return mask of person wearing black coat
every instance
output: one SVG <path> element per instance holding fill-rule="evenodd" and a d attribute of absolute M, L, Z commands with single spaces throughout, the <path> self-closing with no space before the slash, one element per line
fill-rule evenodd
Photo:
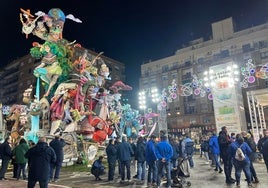
<path fill-rule="evenodd" d="M 120 143 L 117 147 L 117 152 L 118 158 L 120 162 L 121 166 L 121 181 L 122 183 L 125 182 L 125 168 L 127 171 L 127 180 L 130 181 L 131 176 L 130 165 L 131 157 L 134 153 L 131 146 L 130 145 L 126 140 L 127 140 L 126 136 L 123 136 L 122 139 L 122 143 Z"/>
<path fill-rule="evenodd" d="M 145 179 L 146 171 L 146 159 L 145 155 L 146 145 L 144 141 L 143 137 L 139 137 L 137 143 L 135 157 L 137 161 L 137 165 L 138 171 L 137 175 L 138 175 L 137 177 L 141 184 Z"/>
<path fill-rule="evenodd" d="M 220 149 L 220 156 L 224 164 L 224 170 L 226 181 L 225 179 L 226 184 L 230 184 L 235 183 L 235 179 L 231 177 L 232 167 L 231 157 L 229 153 L 228 154 L 228 149 L 231 143 L 232 143 L 230 137 L 227 132 L 227 127 L 225 126 L 224 125 L 221 129 L 220 133 L 219 131 L 218 141 Z"/>
<path fill-rule="evenodd" d="M 179 143 L 174 139 L 176 138 L 171 138 L 170 141 L 170 143 L 172 147 L 173 151 L 173 155 L 171 159 L 172 167 L 173 168 L 177 168 L 178 165 L 179 151 L 180 153 L 179 148 Z"/>
<path fill-rule="evenodd" d="M 11 138 L 9 137 L 7 137 L 4 142 L 0 146 L 0 154 L 2 161 L 2 163 L 0 171 L 0 180 L 6 180 L 5 175 L 6 172 L 8 167 L 9 161 L 11 160 L 12 156 L 12 150 L 10 145 L 11 143 Z"/>
<path fill-rule="evenodd" d="M 106 149 L 107 158 L 108 166 L 108 181 L 113 181 L 114 179 L 115 170 L 117 158 L 117 148 L 115 144 L 115 140 L 110 138 L 109 143 Z"/>
<path fill-rule="evenodd" d="M 56 162 L 51 164 L 50 179 L 52 181 L 57 182 L 59 178 L 60 172 L 62 165 L 62 164 L 64 157 L 63 147 L 67 144 L 66 143 L 60 136 L 61 135 L 56 135 L 54 139 L 49 143 L 50 147 L 52 147 L 54 149 L 56 156 Z"/>
<path fill-rule="evenodd" d="M 55 163 L 56 161 L 56 155 L 53 148 L 49 146 L 46 142 L 46 138 L 45 137 L 41 137 L 36 145 L 28 150 L 25 155 L 26 158 L 28 158 L 29 169 L 28 180 L 28 187 L 26 188 L 34 188 L 37 181 L 39 182 L 39 184 L 40 188 L 47 188 L 48 186 L 50 175 L 50 169 L 51 163 Z"/>

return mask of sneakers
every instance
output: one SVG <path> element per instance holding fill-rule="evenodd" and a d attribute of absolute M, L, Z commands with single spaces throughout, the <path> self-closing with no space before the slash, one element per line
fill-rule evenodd
<path fill-rule="evenodd" d="M 248 183 L 248 187 L 252 187 L 253 186 L 252 183 Z"/>
<path fill-rule="evenodd" d="M 251 182 L 254 183 L 259 183 L 259 181 L 257 177 L 253 179 L 255 179 L 255 180 Z"/>
<path fill-rule="evenodd" d="M 240 187 L 240 183 L 236 183 L 236 186 L 239 187 Z"/>
<path fill-rule="evenodd" d="M 222 173 L 223 172 L 222 168 L 220 168 L 219 173 Z"/>

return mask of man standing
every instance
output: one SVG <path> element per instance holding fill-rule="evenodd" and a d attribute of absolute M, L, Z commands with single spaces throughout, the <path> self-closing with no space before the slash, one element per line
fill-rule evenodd
<path fill-rule="evenodd" d="M 66 143 L 61 137 L 60 139 L 60 135 L 56 135 L 55 138 L 48 144 L 54 149 L 56 156 L 56 161 L 55 163 L 51 163 L 50 180 L 56 182 L 58 181 L 63 160 L 64 157 L 63 148 L 66 144 Z"/>
<path fill-rule="evenodd" d="M 115 140 L 110 138 L 109 143 L 106 149 L 107 158 L 108 166 L 108 181 L 110 181 L 110 182 L 114 180 L 115 169 L 116 165 L 117 155 L 117 149 L 115 145 Z"/>
<path fill-rule="evenodd" d="M 148 172 L 147 182 L 148 186 L 155 186 L 157 181 L 157 172 L 156 161 L 157 159 L 155 151 L 156 140 L 156 136 L 155 135 L 151 135 L 149 140 L 146 145 L 145 154 L 146 161 L 149 167 Z"/>
<path fill-rule="evenodd" d="M 193 140 L 189 137 L 189 134 L 186 134 L 186 138 L 182 141 L 182 153 L 183 157 L 187 157 L 189 162 L 190 168 L 193 168 L 194 166 L 193 158 L 194 150 L 194 144 Z"/>
<path fill-rule="evenodd" d="M 6 172 L 8 167 L 9 161 L 11 160 L 12 156 L 12 150 L 10 144 L 11 146 L 11 138 L 9 137 L 7 137 L 4 142 L 0 146 L 0 155 L 2 159 L 2 163 L 0 171 L 0 180 L 6 180 L 5 175 Z"/>
<path fill-rule="evenodd" d="M 167 136 L 161 136 L 161 140 L 156 146 L 156 150 L 155 150 L 158 162 L 157 160 L 157 164 L 158 171 L 157 182 L 157 186 L 160 187 L 162 174 L 164 168 L 165 168 L 167 175 L 167 184 L 168 188 L 172 187 L 171 186 L 171 175 L 170 162 L 171 158 L 173 155 L 173 151 L 172 146 L 168 143 L 167 138 Z"/>
<path fill-rule="evenodd" d="M 262 141 L 260 147 L 258 143 L 258 145 L 260 148 L 261 153 L 262 153 L 265 164 L 267 169 L 267 174 L 268 172 L 268 130 L 266 129 L 263 131 L 264 135 L 262 139 Z"/>
<path fill-rule="evenodd" d="M 41 136 L 37 144 L 33 147 L 29 149 L 25 155 L 26 158 L 28 158 L 29 167 L 28 184 L 28 188 L 34 188 L 37 181 L 39 181 L 40 188 L 47 188 L 48 186 L 50 175 L 50 169 L 51 163 L 55 163 L 56 161 L 56 155 L 54 151 L 46 142 L 46 138 Z"/>
<path fill-rule="evenodd" d="M 126 136 L 123 136 L 122 139 L 122 143 L 118 145 L 117 151 L 119 162 L 120 160 L 121 168 L 121 183 L 124 183 L 125 181 L 125 167 L 127 171 L 127 177 L 128 181 L 130 181 L 131 175 L 130 169 L 130 165 L 131 157 L 134 153 L 131 146 L 130 145 L 127 141 L 127 140 Z"/>
<path fill-rule="evenodd" d="M 219 133 L 218 140 L 220 148 L 220 154 L 222 161 L 223 159 L 224 167 L 224 171 L 226 179 L 226 183 L 229 184 L 235 183 L 235 179 L 232 178 L 231 175 L 232 168 L 231 157 L 228 153 L 228 148 L 231 143 L 231 141 L 230 137 L 227 132 L 227 127 L 225 126 L 223 127 L 222 127 L 220 132 Z"/>
<path fill-rule="evenodd" d="M 209 141 L 209 145 L 211 149 L 212 154 L 216 164 L 216 169 L 215 167 L 214 171 L 219 171 L 219 173 L 223 173 L 221 172 L 223 171 L 220 165 L 219 159 L 220 151 L 219 145 L 218 142 L 218 138 L 215 132 L 214 132 L 212 136 Z"/>

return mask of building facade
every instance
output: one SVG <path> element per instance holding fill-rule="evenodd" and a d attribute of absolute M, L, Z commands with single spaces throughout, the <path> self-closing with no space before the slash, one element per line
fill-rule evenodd
<path fill-rule="evenodd" d="M 182 91 L 183 87 L 188 85 L 191 90 L 193 87 L 193 80 L 197 79 L 202 82 L 204 78 L 204 72 L 213 66 L 223 64 L 230 62 L 236 63 L 242 72 L 248 65 L 249 60 L 253 64 L 255 72 L 260 67 L 268 63 L 268 23 L 261 25 L 238 31 L 236 29 L 232 18 L 228 18 L 212 24 L 212 35 L 210 39 L 205 41 L 203 37 L 189 42 L 188 46 L 177 50 L 174 55 L 146 63 L 141 65 L 141 76 L 139 84 L 141 90 L 148 88 L 156 87 L 160 90 L 169 88 L 173 80 L 177 83 L 177 91 L 178 97 L 167 103 L 166 111 L 167 117 L 167 126 L 170 134 L 180 134 L 187 131 L 199 133 L 216 130 L 216 125 L 213 102 L 209 97 L 207 91 L 205 95 L 197 95 L 192 91 L 187 89 Z M 262 89 L 268 87 L 268 80 L 263 77 L 258 77 L 252 82 L 242 85 L 243 78 L 245 81 L 245 75 L 240 74 L 240 82 L 235 85 L 242 88 L 242 98 L 237 100 L 242 100 L 244 105 L 243 109 L 246 117 L 247 125 L 247 129 L 251 129 L 250 118 L 251 113 L 248 104 L 247 92 L 254 90 Z"/>
<path fill-rule="evenodd" d="M 23 104 L 22 100 L 23 96 L 23 92 L 31 85 L 35 86 L 36 80 L 33 74 L 35 67 L 39 65 L 40 61 L 34 58 L 29 54 L 23 57 L 17 59 L 13 61 L 4 67 L 0 72 L 0 102 L 4 105 Z M 125 75 L 125 65 L 122 63 L 108 57 L 101 55 L 102 59 L 109 68 L 110 74 L 109 76 L 111 80 L 106 81 L 105 85 L 109 86 L 113 83 L 120 80 L 124 82 L 126 78 Z M 86 49 L 82 48 L 75 48 L 73 58 L 76 59 L 84 53 Z M 95 52 L 87 49 L 87 58 L 92 61 L 98 54 Z M 99 66 L 104 62 L 98 61 L 95 63 Z M 44 90 L 43 93 L 41 91 L 41 95 L 44 94 Z"/>

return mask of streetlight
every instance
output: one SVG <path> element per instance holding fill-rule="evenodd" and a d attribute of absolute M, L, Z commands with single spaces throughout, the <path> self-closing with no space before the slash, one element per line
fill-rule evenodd
<path fill-rule="evenodd" d="M 152 87 L 154 88 L 151 88 L 151 93 L 152 97 L 151 95 L 152 99 L 152 102 L 155 103 L 159 102 L 160 101 L 159 97 L 158 90 L 156 87 Z"/>
<path fill-rule="evenodd" d="M 141 91 L 140 93 L 139 91 L 139 108 L 144 110 L 145 112 L 146 107 L 147 109 L 146 102 L 146 98 L 145 91 Z"/>

